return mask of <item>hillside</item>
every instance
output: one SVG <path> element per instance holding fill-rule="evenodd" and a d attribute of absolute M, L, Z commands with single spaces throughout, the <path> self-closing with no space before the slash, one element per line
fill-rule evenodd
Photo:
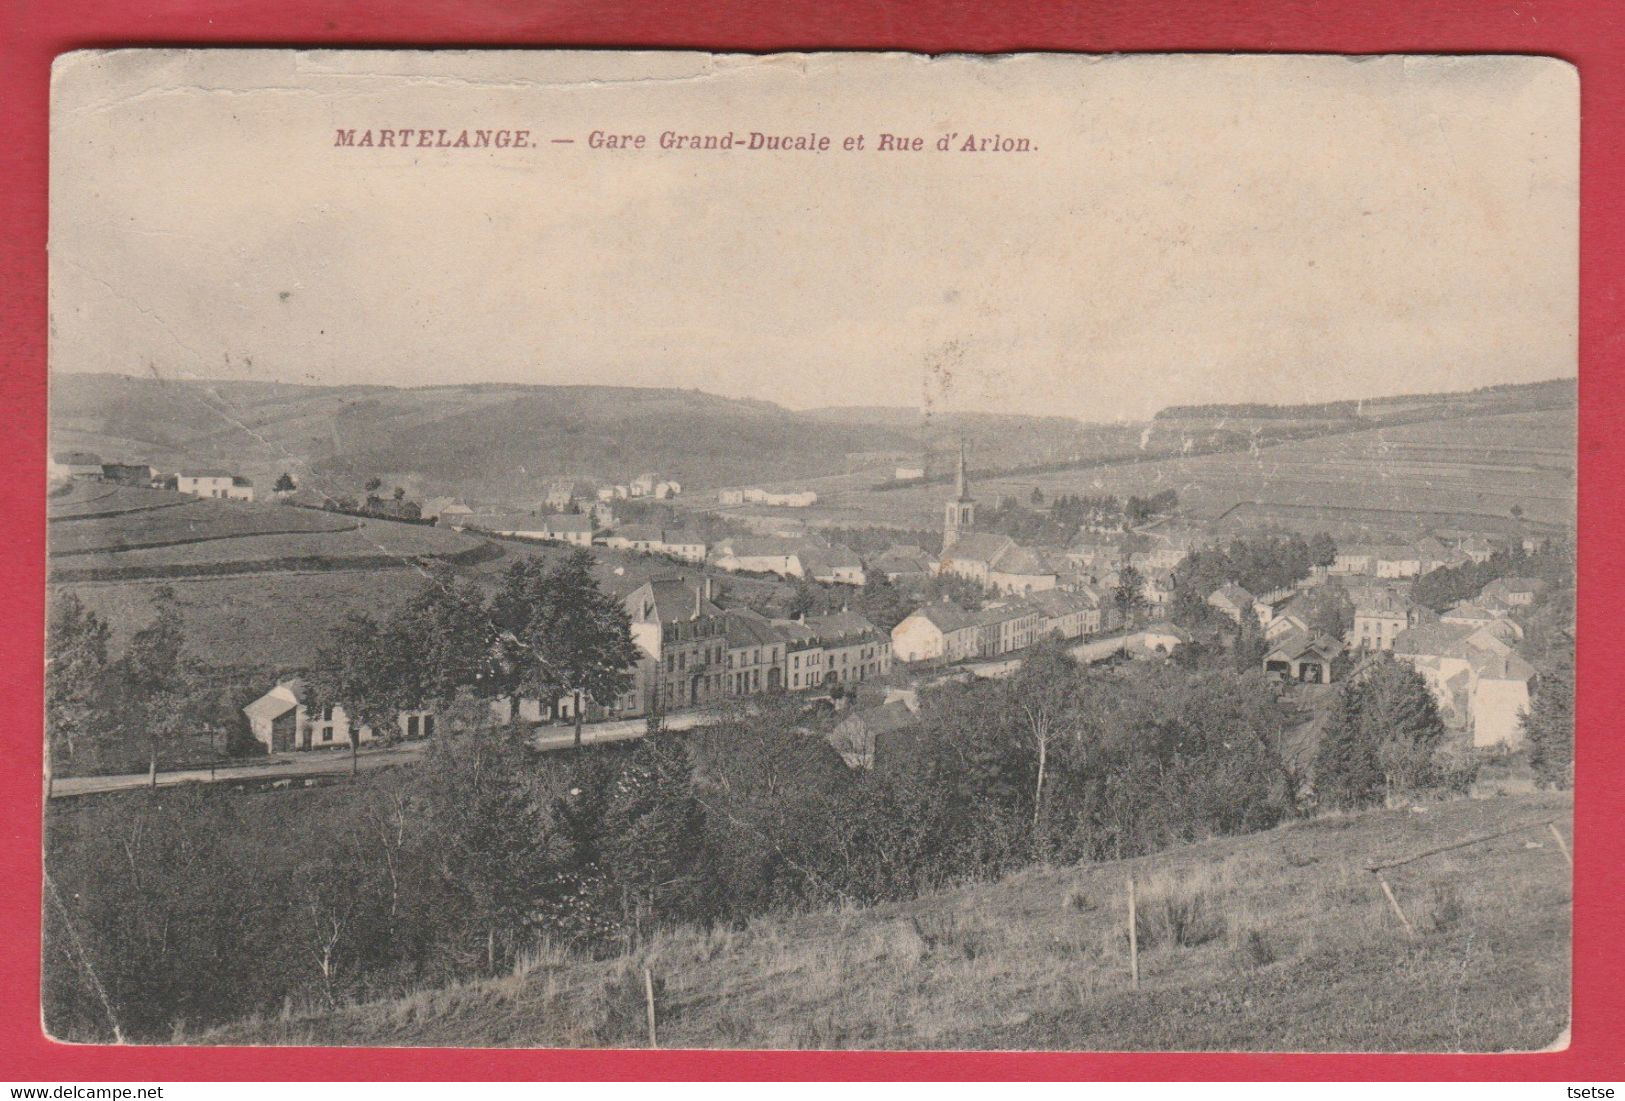
<path fill-rule="evenodd" d="M 755 920 L 743 929 L 681 930 L 661 935 L 635 956 L 597 962 L 544 951 L 516 974 L 379 1003 L 247 1021 L 203 1036 L 205 1044 L 641 1046 L 646 1042 L 641 969 L 650 968 L 657 992 L 659 1041 L 663 1047 L 1018 1049 L 1492 1051 L 1540 1049 L 1561 1042 L 1569 1019 L 1571 871 L 1544 823 L 1554 819 L 1567 837 L 1571 797 L 1542 793 L 1317 819 L 1259 834 L 1200 843 L 1138 860 L 1032 871 L 899 904 Z M 1408 939 L 1364 865 L 1527 823 L 1535 828 L 1423 859 L 1385 874 L 1419 933 Z M 1136 879 L 1141 911 L 1141 990 L 1130 989 L 1124 916 L 1126 879 Z"/>
<path fill-rule="evenodd" d="M 146 379 L 104 374 L 58 374 L 51 378 L 50 413 L 53 450 L 86 449 L 109 459 L 143 459 L 169 470 L 182 463 L 229 466 L 265 487 L 284 468 L 337 492 L 353 492 L 371 475 L 422 493 L 443 492 L 498 499 L 535 500 L 552 478 L 569 475 L 624 482 L 644 471 L 657 470 L 695 487 L 840 472 L 848 452 L 918 449 L 910 434 L 881 427 L 802 416 L 764 402 L 731 400 L 695 391 L 630 387 L 480 385 L 407 388 Z"/>

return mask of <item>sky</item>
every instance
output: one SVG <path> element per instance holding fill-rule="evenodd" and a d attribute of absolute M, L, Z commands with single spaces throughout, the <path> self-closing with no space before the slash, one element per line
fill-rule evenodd
<path fill-rule="evenodd" d="M 700 53 L 155 51 L 68 54 L 52 82 L 51 369 L 334 384 L 585 383 L 693 388 L 792 407 L 866 404 L 1137 420 L 1171 403 L 1332 400 L 1568 377 L 1576 373 L 1578 82 L 1569 65 L 1541 58 L 1085 57 L 938 58 L 897 55 L 714 56 Z M 528 129 L 524 149 L 357 148 L 336 145 L 337 130 L 406 129 Z M 660 149 L 666 132 L 829 136 L 828 152 Z M 1025 152 L 961 152 L 965 136 L 1025 139 Z M 644 135 L 643 149 L 593 148 L 592 132 Z M 885 133 L 921 140 L 922 149 L 878 150 Z"/>

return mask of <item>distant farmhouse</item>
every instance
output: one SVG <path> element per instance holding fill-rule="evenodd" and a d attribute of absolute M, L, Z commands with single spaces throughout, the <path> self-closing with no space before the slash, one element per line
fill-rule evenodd
<path fill-rule="evenodd" d="M 250 501 L 255 498 L 252 480 L 221 469 L 190 468 L 177 471 L 172 480 L 174 489 L 178 492 L 198 497 Z"/>
<path fill-rule="evenodd" d="M 757 504 L 775 507 L 796 508 L 806 508 L 814 506 L 819 498 L 815 491 L 776 492 L 753 487 L 720 490 L 718 498 L 719 504 L 726 505 Z"/>

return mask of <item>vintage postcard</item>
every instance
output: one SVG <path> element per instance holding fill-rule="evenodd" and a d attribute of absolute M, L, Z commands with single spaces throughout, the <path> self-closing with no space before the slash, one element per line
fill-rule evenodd
<path fill-rule="evenodd" d="M 62 1042 L 235 1045 L 1499 1052 L 1562 1047 L 1569 1031 L 1576 493 L 1578 81 L 1571 65 L 1541 57 L 719 55 L 693 52 L 138 50 L 69 53 L 55 65 L 51 129 L 49 534 L 43 1028 Z"/>

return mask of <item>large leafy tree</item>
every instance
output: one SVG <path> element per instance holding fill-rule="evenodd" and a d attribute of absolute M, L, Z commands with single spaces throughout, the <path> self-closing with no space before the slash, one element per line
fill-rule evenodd
<path fill-rule="evenodd" d="M 154 594 L 154 619 L 133 635 L 125 653 L 116 666 L 115 675 L 120 711 L 148 741 L 150 778 L 155 786 L 161 747 L 191 730 L 195 718 L 191 710 L 200 677 L 198 665 L 185 653 L 185 630 L 174 591 L 165 585 Z"/>
<path fill-rule="evenodd" d="M 1084 696 L 1082 671 L 1063 640 L 1053 639 L 1041 642 L 1029 650 L 1015 674 L 1006 683 L 1006 707 L 1015 720 L 1016 728 L 1034 762 L 1034 782 L 1032 800 L 1032 827 L 1036 844 L 1043 821 L 1045 790 L 1052 752 L 1061 741 L 1077 741 L 1086 721 L 1086 701 Z"/>
<path fill-rule="evenodd" d="M 47 667 L 45 689 L 47 731 L 53 764 L 71 762 L 81 741 L 94 735 L 101 728 L 98 695 L 105 690 L 108 671 L 108 625 L 71 593 L 52 601 L 46 640 Z"/>
<path fill-rule="evenodd" d="M 1144 579 L 1140 571 L 1134 566 L 1126 566 L 1120 571 L 1118 584 L 1113 594 L 1113 601 L 1126 622 L 1131 622 L 1134 614 L 1144 604 Z"/>
<path fill-rule="evenodd" d="M 1365 667 L 1358 678 L 1344 684 L 1317 748 L 1314 788 L 1323 802 L 1342 807 L 1361 807 L 1381 802 L 1388 794 L 1415 790 L 1434 784 L 1439 778 L 1435 755 L 1446 732 L 1431 691 L 1420 675 L 1409 666 L 1385 656 Z"/>
<path fill-rule="evenodd" d="M 436 571 L 418 593 L 382 624 L 363 613 L 354 613 L 336 630 L 332 642 L 321 650 L 310 688 L 317 706 L 341 705 L 351 720 L 352 749 L 360 724 L 379 729 L 394 721 L 399 711 L 446 707 L 466 692 L 487 698 L 500 690 L 495 631 L 480 589 L 471 582 L 460 582 L 448 571 Z"/>
<path fill-rule="evenodd" d="M 619 601 L 601 589 L 592 573 L 592 556 L 577 549 L 546 570 L 535 561 L 517 562 L 508 570 L 490 616 L 500 631 L 506 658 L 504 684 L 510 690 L 542 699 L 556 706 L 566 698 L 573 698 L 577 748 L 581 745 L 584 701 L 590 699 L 605 704 L 622 694 L 632 684 L 632 670 L 642 654 L 630 637 L 630 619 Z"/>

